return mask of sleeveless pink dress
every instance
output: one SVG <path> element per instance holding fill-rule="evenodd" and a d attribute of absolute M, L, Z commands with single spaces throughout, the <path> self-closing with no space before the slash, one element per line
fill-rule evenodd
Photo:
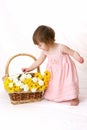
<path fill-rule="evenodd" d="M 53 54 L 49 54 L 45 51 L 42 52 L 47 56 L 48 59 L 47 68 L 45 68 L 51 72 L 51 77 L 48 88 L 47 89 L 44 95 L 44 97 L 45 99 L 57 102 L 68 101 L 66 100 L 71 100 L 78 97 L 79 91 L 79 84 L 77 72 L 76 67 L 73 61 L 69 55 L 63 55 L 61 52 L 61 44 L 59 48 L 58 46 L 58 51 Z"/>

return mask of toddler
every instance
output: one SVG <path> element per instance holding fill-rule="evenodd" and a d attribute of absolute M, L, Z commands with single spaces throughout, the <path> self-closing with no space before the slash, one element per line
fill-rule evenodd
<path fill-rule="evenodd" d="M 44 98 L 51 101 L 58 102 L 69 101 L 70 103 L 70 105 L 75 106 L 79 104 L 79 83 L 78 76 L 77 72 L 76 67 L 73 60 L 72 60 L 70 56 L 71 56 L 80 63 L 83 63 L 84 61 L 84 60 L 80 55 L 79 53 L 74 50 L 73 50 L 65 45 L 58 43 L 55 42 L 55 32 L 51 27 L 43 25 L 42 25 L 38 27 L 37 28 L 34 32 L 33 37 L 34 44 L 38 46 L 42 51 L 40 57 L 28 68 L 22 68 L 23 73 L 24 72 L 28 72 L 31 71 L 35 69 L 39 66 L 45 61 L 46 57 L 48 58 L 47 68 L 46 69 L 50 71 L 51 75 L 51 79 L 50 80 L 49 85 L 46 91 L 45 90 Z"/>

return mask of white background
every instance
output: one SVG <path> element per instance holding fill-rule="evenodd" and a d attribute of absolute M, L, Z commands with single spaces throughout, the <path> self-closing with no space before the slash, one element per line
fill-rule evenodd
<path fill-rule="evenodd" d="M 76 130 L 78 129 L 85 130 L 87 129 L 87 125 L 85 123 L 87 118 L 83 115 L 85 115 L 85 113 L 82 115 L 79 113 L 85 111 L 86 113 L 87 101 L 83 102 L 79 108 L 78 106 L 76 110 L 70 108 L 70 110 L 65 104 L 65 110 L 63 110 L 62 105 L 53 103 L 49 103 L 46 101 L 44 101 L 40 103 L 30 104 L 18 106 L 14 106 L 10 105 L 7 93 L 4 90 L 2 82 L 2 76 L 4 76 L 5 70 L 5 66 L 7 62 L 8 59 L 15 54 L 20 53 L 28 53 L 32 54 L 37 58 L 39 57 L 40 51 L 33 43 L 32 38 L 33 33 L 37 26 L 42 25 L 46 25 L 50 26 L 55 30 L 56 34 L 56 42 L 59 42 L 67 45 L 73 49 L 77 50 L 84 58 L 85 61 L 84 64 L 80 64 L 75 61 L 80 81 L 80 89 L 81 97 L 85 97 L 87 98 L 86 94 L 87 90 L 87 7 L 86 0 L 0 0 L 0 60 L 0 81 L 1 85 L 0 94 L 0 99 L 1 103 L 0 108 L 1 113 L 0 117 L 2 121 L 1 126 L 4 128 L 2 129 L 6 128 L 5 124 L 7 123 L 7 129 L 12 128 L 16 129 L 16 124 L 14 124 L 16 119 L 17 127 L 19 129 L 26 128 L 26 129 L 31 127 L 31 129 L 42 129 L 42 128 L 46 130 L 46 128 L 50 130 L 52 129 L 58 130 L 58 128 L 62 130 Z M 17 64 L 13 64 L 13 70 L 16 71 L 17 69 Z M 46 68 L 44 63 L 41 68 L 41 71 Z M 76 123 L 77 119 L 81 126 L 77 125 Z M 11 121 L 12 126 L 8 125 Z M 22 123 L 20 126 L 18 122 Z M 59 128 L 58 125 L 57 124 L 59 121 Z M 63 115 L 65 112 L 67 114 Z M 73 112 L 75 115 L 72 115 Z M 78 110 L 78 114 L 76 114 Z M 24 118 L 22 116 L 23 114 Z M 78 118 L 78 115 L 80 115 Z M 21 66 L 23 65 L 22 63 Z M 69 109 L 69 114 L 68 112 Z M 40 112 L 42 111 L 43 113 Z M 53 112 L 55 111 L 56 113 Z M 63 122 L 63 127 L 62 125 Z"/>

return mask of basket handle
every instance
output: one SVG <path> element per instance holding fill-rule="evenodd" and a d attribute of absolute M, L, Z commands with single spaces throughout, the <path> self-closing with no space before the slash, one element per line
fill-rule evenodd
<path fill-rule="evenodd" d="M 16 54 L 11 57 L 8 61 L 6 65 L 5 72 L 5 76 L 3 78 L 4 81 L 4 78 L 9 76 L 9 65 L 11 61 L 15 58 L 19 56 L 28 56 L 35 60 L 36 61 L 37 60 L 33 55 L 26 53 L 18 53 L 20 54 Z M 40 67 L 38 65 L 37 69 L 37 72 L 40 72 Z"/>

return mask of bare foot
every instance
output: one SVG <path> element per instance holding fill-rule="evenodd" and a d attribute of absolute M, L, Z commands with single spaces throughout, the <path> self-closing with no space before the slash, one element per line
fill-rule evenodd
<path fill-rule="evenodd" d="M 72 98 L 70 105 L 73 106 L 77 106 L 79 103 L 79 99 L 77 98 L 73 99 Z"/>

